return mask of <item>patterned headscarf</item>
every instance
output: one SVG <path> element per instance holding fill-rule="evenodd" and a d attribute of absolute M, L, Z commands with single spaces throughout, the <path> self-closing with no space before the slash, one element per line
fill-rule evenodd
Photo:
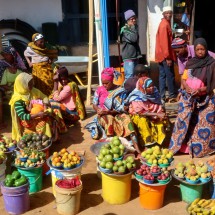
<path fill-rule="evenodd" d="M 10 46 L 3 48 L 3 50 L 1 52 L 3 55 L 4 53 L 13 55 L 14 59 L 14 65 L 10 65 L 7 61 L 3 59 L 4 60 L 0 60 L 0 81 L 1 81 L 3 74 L 6 68 L 10 67 L 14 67 L 14 66 L 21 70 L 25 70 L 27 69 L 22 59 L 18 53 L 15 49 L 14 47 Z"/>
<path fill-rule="evenodd" d="M 187 45 L 186 41 L 180 38 L 175 38 L 172 42 L 171 46 L 173 49 L 180 48 L 181 48 Z"/>
<path fill-rule="evenodd" d="M 106 68 L 102 71 L 101 75 L 101 79 L 103 80 L 106 80 L 112 82 L 114 78 L 114 68 L 112 67 L 108 67 L 110 68 Z"/>
<path fill-rule="evenodd" d="M 36 33 L 32 35 L 32 42 L 34 42 L 43 38 L 45 37 L 43 35 L 39 33 Z"/>

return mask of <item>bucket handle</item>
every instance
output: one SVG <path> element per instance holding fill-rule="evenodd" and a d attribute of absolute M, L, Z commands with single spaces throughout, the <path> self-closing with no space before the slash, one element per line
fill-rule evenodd
<path fill-rule="evenodd" d="M 36 183 L 39 179 L 41 176 L 40 174 L 35 180 L 32 184 L 31 182 L 30 185 L 32 185 Z"/>
<path fill-rule="evenodd" d="M 72 198 L 72 196 L 70 196 L 70 197 L 66 202 L 60 201 L 62 202 L 57 202 L 57 200 L 55 200 L 56 204 L 64 204 L 71 200 Z"/>

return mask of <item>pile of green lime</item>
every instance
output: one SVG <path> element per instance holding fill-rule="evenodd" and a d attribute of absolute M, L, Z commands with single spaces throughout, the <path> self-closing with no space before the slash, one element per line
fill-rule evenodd
<path fill-rule="evenodd" d="M 136 166 L 134 162 L 134 160 L 132 156 L 126 158 L 126 160 L 123 160 L 123 155 L 125 151 L 125 146 L 122 144 L 120 139 L 118 139 L 120 138 L 116 136 L 112 138 L 111 142 L 106 144 L 101 147 L 100 152 L 98 156 L 99 163 L 100 167 L 110 170 L 112 171 L 110 172 L 117 172 L 124 173 L 128 170 L 126 169 L 131 169 L 135 167 Z"/>

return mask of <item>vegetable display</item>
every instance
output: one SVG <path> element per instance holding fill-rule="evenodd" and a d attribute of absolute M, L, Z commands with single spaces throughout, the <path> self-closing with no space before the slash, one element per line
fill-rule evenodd
<path fill-rule="evenodd" d="M 18 143 L 18 147 L 21 149 L 29 148 L 31 149 L 40 150 L 40 151 L 46 148 L 51 145 L 52 141 L 51 140 L 47 135 L 43 134 L 34 133 L 32 134 L 28 134 L 22 137 L 22 138 Z"/>
<path fill-rule="evenodd" d="M 18 187 L 23 185 L 27 183 L 28 181 L 27 177 L 23 175 L 22 175 L 17 171 L 13 171 L 12 174 L 10 174 L 6 175 L 5 184 L 6 187 Z"/>

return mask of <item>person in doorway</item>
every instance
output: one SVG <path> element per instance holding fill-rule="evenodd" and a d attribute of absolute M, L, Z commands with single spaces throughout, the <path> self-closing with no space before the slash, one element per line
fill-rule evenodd
<path fill-rule="evenodd" d="M 162 102 L 163 103 L 167 101 L 172 102 L 176 102 L 175 82 L 174 69 L 174 62 L 176 59 L 175 54 L 171 47 L 171 45 L 173 38 L 171 28 L 172 8 L 169 6 L 167 6 L 163 8 L 163 18 L 160 23 L 157 31 L 156 38 L 155 56 L 155 60 L 159 63 L 159 88 L 161 96 Z M 166 82 L 167 82 L 169 94 L 169 98 L 167 100 L 165 94 Z"/>
<path fill-rule="evenodd" d="M 127 10 L 124 14 L 126 22 L 125 26 L 123 27 L 122 28 L 120 33 L 122 44 L 122 57 L 124 65 L 125 80 L 126 80 L 131 77 L 133 77 L 133 73 L 134 67 L 138 64 L 138 60 L 141 56 L 141 53 L 139 45 L 139 36 L 137 22 L 137 18 L 133 10 Z"/>
<path fill-rule="evenodd" d="M 29 65 L 29 67 L 33 67 L 32 74 L 34 79 L 35 87 L 48 96 L 50 95 L 53 89 L 54 83 L 53 79 L 54 75 L 53 73 L 52 64 L 53 60 L 57 58 L 57 50 L 55 49 L 45 42 L 44 38 L 42 34 L 37 33 L 32 36 L 32 42 L 29 43 L 27 48 L 24 53 L 26 59 Z"/>

